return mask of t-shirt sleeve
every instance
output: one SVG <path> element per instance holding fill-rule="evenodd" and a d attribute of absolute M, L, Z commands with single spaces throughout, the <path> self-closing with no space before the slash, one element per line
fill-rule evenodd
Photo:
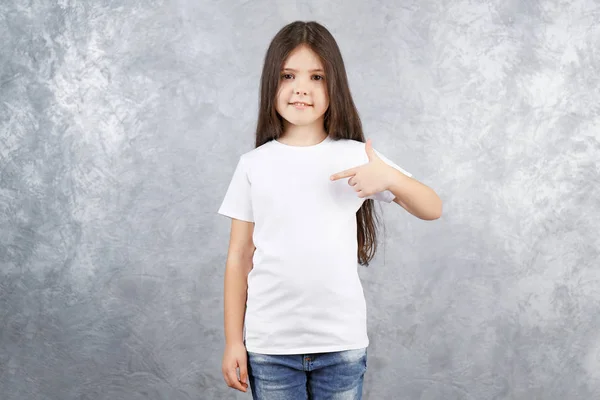
<path fill-rule="evenodd" d="M 251 198 L 251 184 L 248 175 L 243 157 L 240 157 L 238 163 L 234 172 L 227 191 L 220 207 L 218 213 L 225 216 L 249 222 L 254 222 Z"/>
<path fill-rule="evenodd" d="M 381 201 L 388 203 L 390 203 L 395 199 L 395 195 L 391 191 L 387 190 L 386 191 L 380 192 L 366 198 Z M 412 177 L 412 174 L 401 167 L 386 157 L 378 151 L 374 149 L 375 153 L 386 163 L 409 177 Z"/>

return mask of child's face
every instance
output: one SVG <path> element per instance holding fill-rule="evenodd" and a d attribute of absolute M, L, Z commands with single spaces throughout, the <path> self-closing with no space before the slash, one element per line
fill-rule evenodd
<path fill-rule="evenodd" d="M 323 130 L 324 115 L 329 105 L 326 80 L 324 68 L 319 58 L 312 50 L 305 46 L 300 46 L 293 51 L 285 62 L 280 75 L 276 106 L 277 111 L 288 123 L 298 126 L 313 126 L 317 129 Z"/>

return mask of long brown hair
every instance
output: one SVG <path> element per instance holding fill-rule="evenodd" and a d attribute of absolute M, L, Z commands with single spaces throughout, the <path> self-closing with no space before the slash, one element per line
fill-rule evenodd
<path fill-rule="evenodd" d="M 283 121 L 275 106 L 281 71 L 285 61 L 292 51 L 301 45 L 305 45 L 318 55 L 324 65 L 328 95 L 330 102 L 324 117 L 324 127 L 331 140 L 350 139 L 365 143 L 361 121 L 350 92 L 347 76 L 342 56 L 336 41 L 328 30 L 317 22 L 296 21 L 285 26 L 274 36 L 266 53 L 260 84 L 260 99 L 255 146 L 258 147 L 272 140 L 277 139 L 283 134 Z M 358 260 L 361 265 L 368 266 L 377 249 L 376 233 L 378 218 L 375 212 L 373 199 L 366 199 L 356 214 L 357 224 Z"/>

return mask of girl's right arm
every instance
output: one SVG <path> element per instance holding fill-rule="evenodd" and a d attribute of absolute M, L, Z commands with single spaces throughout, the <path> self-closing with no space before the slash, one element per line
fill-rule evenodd
<path fill-rule="evenodd" d="M 243 329 L 246 306 L 247 292 L 247 277 L 253 266 L 252 260 L 255 248 L 252 238 L 255 223 L 232 219 L 230 240 L 225 272 L 224 287 L 224 319 L 225 341 L 225 353 L 223 359 L 222 371 L 226 382 L 231 387 L 246 392 L 247 386 L 247 356 L 245 347 L 243 343 Z M 239 367 L 239 380 L 237 373 Z"/>

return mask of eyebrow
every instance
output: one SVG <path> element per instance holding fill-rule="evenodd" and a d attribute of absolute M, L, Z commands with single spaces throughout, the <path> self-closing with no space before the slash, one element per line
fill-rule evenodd
<path fill-rule="evenodd" d="M 295 69 L 289 68 L 284 68 L 283 71 L 299 72 Z M 309 70 L 309 72 L 324 72 L 323 69 L 311 69 L 313 70 Z"/>

